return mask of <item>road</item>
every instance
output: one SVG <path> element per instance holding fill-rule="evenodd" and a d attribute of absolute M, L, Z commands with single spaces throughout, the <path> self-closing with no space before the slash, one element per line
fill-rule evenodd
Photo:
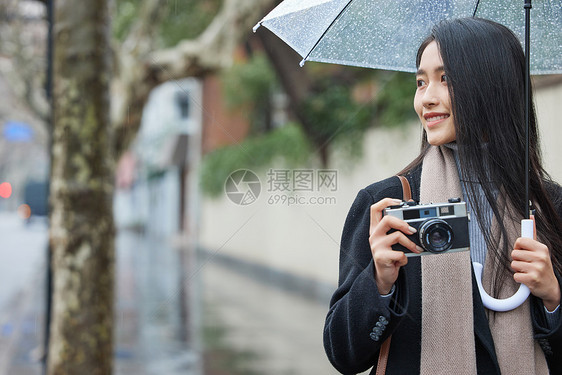
<path fill-rule="evenodd" d="M 39 373 L 44 323 L 45 293 L 44 289 L 47 236 L 47 228 L 46 221 L 39 218 L 27 224 L 14 213 L 0 212 L 0 219 L 0 375 L 9 374 L 25 375 Z"/>

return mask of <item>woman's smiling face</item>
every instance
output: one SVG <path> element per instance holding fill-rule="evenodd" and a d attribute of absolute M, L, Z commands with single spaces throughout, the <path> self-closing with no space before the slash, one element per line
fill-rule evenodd
<path fill-rule="evenodd" d="M 456 137 L 447 80 L 444 70 L 443 62 L 435 40 L 427 45 L 422 54 L 418 70 L 416 76 L 417 88 L 414 100 L 414 108 L 427 134 L 428 142 L 432 145 L 437 146 L 454 141 Z"/>

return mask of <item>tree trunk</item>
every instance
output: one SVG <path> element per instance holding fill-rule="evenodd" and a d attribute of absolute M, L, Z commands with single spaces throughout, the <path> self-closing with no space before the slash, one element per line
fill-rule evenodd
<path fill-rule="evenodd" d="M 107 0 L 83 0 L 78 3 L 70 0 L 56 0 L 55 5 L 54 48 L 53 134 L 51 184 L 51 209 L 49 238 L 52 251 L 53 286 L 53 312 L 50 330 L 48 374 L 110 374 L 112 370 L 113 302 L 114 268 L 114 227 L 112 211 L 113 173 L 112 139 L 109 114 L 110 48 L 110 26 Z"/>

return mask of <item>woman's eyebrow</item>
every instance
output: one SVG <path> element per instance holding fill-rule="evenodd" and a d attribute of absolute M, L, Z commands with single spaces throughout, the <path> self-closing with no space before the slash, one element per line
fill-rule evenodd
<path fill-rule="evenodd" d="M 437 73 L 444 72 L 444 66 L 438 66 L 434 71 L 434 73 Z M 416 73 L 416 75 L 425 75 L 426 73 L 427 72 L 423 69 L 418 69 Z"/>

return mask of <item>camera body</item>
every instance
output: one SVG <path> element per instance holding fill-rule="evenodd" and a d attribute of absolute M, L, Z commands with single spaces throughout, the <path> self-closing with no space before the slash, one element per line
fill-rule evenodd
<path fill-rule="evenodd" d="M 414 202 L 405 202 L 400 205 L 388 207 L 384 211 L 384 215 L 391 215 L 407 222 L 411 227 L 415 228 L 418 232 L 406 236 L 417 245 L 425 250 L 418 254 L 411 251 L 399 244 L 393 245 L 393 249 L 405 252 L 408 257 L 433 254 L 439 254 L 469 250 L 469 232 L 468 228 L 469 216 L 466 207 L 466 203 L 462 202 L 460 198 L 451 198 L 447 203 L 443 203 L 419 205 Z"/>

